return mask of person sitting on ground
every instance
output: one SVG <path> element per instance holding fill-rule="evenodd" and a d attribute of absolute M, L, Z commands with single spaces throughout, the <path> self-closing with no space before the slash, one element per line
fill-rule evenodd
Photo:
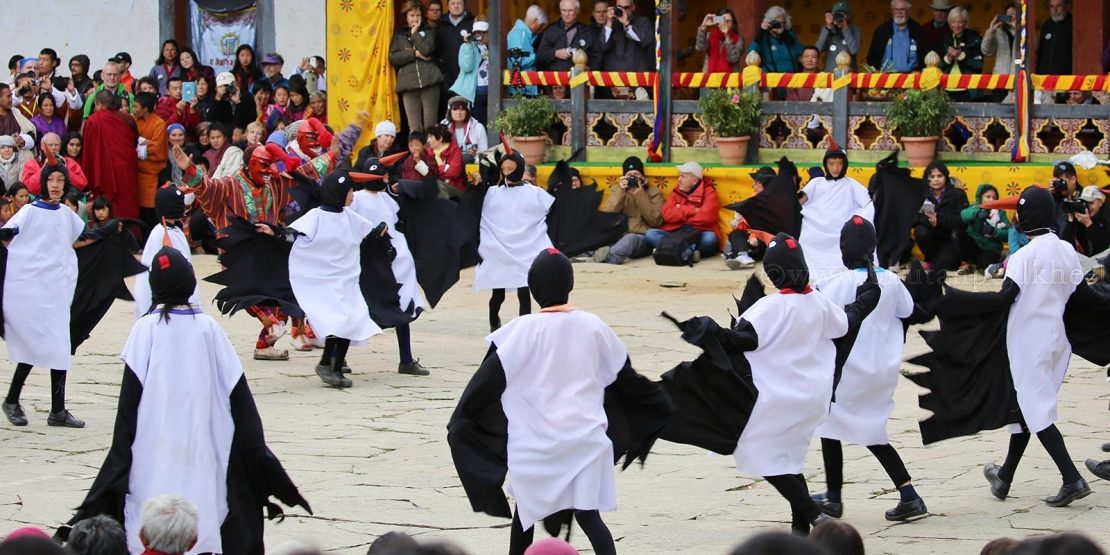
<path fill-rule="evenodd" d="M 75 555 L 128 555 L 127 544 L 124 530 L 120 523 L 108 516 L 98 515 L 75 524 L 69 534 L 67 544 L 67 550 Z"/>
<path fill-rule="evenodd" d="M 694 250 L 692 259 L 695 263 L 701 258 L 716 253 L 719 245 L 718 232 L 718 215 L 720 204 L 715 185 L 703 176 L 703 169 L 699 163 L 691 161 L 678 166 L 679 175 L 677 185 L 666 201 L 662 209 L 663 224 L 657 228 L 649 229 L 645 234 L 645 241 L 653 248 L 658 247 L 663 238 L 670 233 L 688 233 L 692 231 L 700 232 L 696 242 L 689 246 Z"/>
<path fill-rule="evenodd" d="M 535 165 L 529 164 L 525 166 L 525 170 L 523 178 L 524 183 L 525 182 L 536 186 L 537 182 L 538 170 Z M 549 189 L 549 193 L 554 194 L 554 190 Z"/>
<path fill-rule="evenodd" d="M 729 233 L 724 250 L 724 260 L 727 267 L 731 270 L 735 270 L 754 267 L 757 260 L 761 260 L 766 248 L 750 231 L 750 227 L 744 217 L 737 213 L 732 222 L 733 230 Z M 763 166 L 753 173 L 748 174 L 753 178 L 753 196 L 758 194 L 778 175 L 770 166 Z"/>
<path fill-rule="evenodd" d="M 984 269 L 993 264 L 1000 262 L 1004 238 L 1008 235 L 1010 224 L 1004 210 L 996 209 L 984 209 L 979 206 L 985 202 L 997 201 L 999 197 L 997 189 L 991 184 L 981 184 L 977 190 L 975 204 L 963 209 L 960 214 L 965 225 L 967 240 L 963 241 L 964 249 L 963 259 L 967 264 L 962 265 L 957 274 L 964 275 L 979 269 Z"/>
<path fill-rule="evenodd" d="M 604 246 L 594 251 L 593 261 L 619 265 L 629 259 L 641 258 L 651 254 L 652 246 L 647 243 L 645 235 L 650 229 L 663 225 L 662 209 L 663 205 L 663 195 L 656 187 L 648 182 L 644 173 L 643 163 L 638 157 L 629 156 L 622 165 L 624 174 L 617 183 L 611 186 L 609 196 L 602 210 L 606 212 L 619 212 L 628 216 L 628 232 L 613 245 Z"/>
<path fill-rule="evenodd" d="M 948 168 L 942 162 L 934 162 L 926 167 L 924 174 L 928 185 L 926 200 L 916 219 L 913 229 L 915 242 L 925 257 L 924 267 L 945 270 L 957 269 L 960 261 L 958 234 L 963 233 L 963 222 L 960 215 L 961 211 L 968 206 L 967 198 L 963 191 L 956 188 L 951 180 Z"/>
<path fill-rule="evenodd" d="M 1093 259 L 1096 264 L 1100 265 L 1110 252 L 1110 212 L 1102 212 L 1101 208 L 1105 205 L 1105 195 L 1097 186 L 1087 186 L 1082 189 L 1079 199 L 1083 202 L 1078 206 L 1085 206 L 1086 210 L 1075 212 L 1075 219 L 1078 224 L 1077 229 L 1077 237 L 1088 258 Z"/>
<path fill-rule="evenodd" d="M 385 120 L 380 122 L 375 126 L 374 133 L 374 137 L 369 144 L 358 151 L 357 159 L 355 167 L 366 167 L 366 161 L 372 158 L 382 158 L 400 151 L 394 145 L 397 133 L 396 125 L 391 120 Z"/>
<path fill-rule="evenodd" d="M 437 175 L 439 179 L 440 198 L 458 198 L 466 188 L 465 166 L 463 162 L 461 149 L 454 143 L 451 132 L 445 125 L 437 124 L 427 130 L 427 143 L 434 156 Z"/>
<path fill-rule="evenodd" d="M 442 120 L 441 124 L 447 126 L 452 132 L 455 144 L 459 147 L 462 153 L 463 163 L 473 163 L 479 152 L 483 152 L 489 148 L 487 134 L 484 126 L 475 118 L 471 114 L 471 105 L 469 100 L 462 96 L 454 96 L 449 101 L 448 117 Z"/>

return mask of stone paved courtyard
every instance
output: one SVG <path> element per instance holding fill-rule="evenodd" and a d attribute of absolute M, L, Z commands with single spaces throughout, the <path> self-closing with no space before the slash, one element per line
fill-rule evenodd
<path fill-rule="evenodd" d="M 318 354 L 293 352 L 290 362 L 257 362 L 249 357 L 258 330 L 256 321 L 244 315 L 220 320 L 242 357 L 265 424 L 268 442 L 312 505 L 316 515 L 290 510 L 284 523 L 266 525 L 267 545 L 271 548 L 292 539 L 307 539 L 334 553 L 364 553 L 374 537 L 390 530 L 456 542 L 473 554 L 498 554 L 507 550 L 508 522 L 471 512 L 449 457 L 445 425 L 460 393 L 485 352 L 487 293 L 472 292 L 470 270 L 435 310 L 424 314 L 413 326 L 414 350 L 432 376 L 414 377 L 396 374 L 397 349 L 392 332 L 374 338 L 368 347 L 351 349 L 354 388 L 341 391 L 325 387 L 312 371 Z M 1079 530 L 1110 548 L 1105 512 L 1110 505 L 1110 487 L 1081 467 L 1085 458 L 1102 456 L 1098 447 L 1109 439 L 1107 408 L 1110 390 L 1101 369 L 1075 358 L 1060 396 L 1060 429 L 1095 493 L 1067 508 L 1049 508 L 1040 499 L 1055 492 L 1060 482 L 1051 462 L 1035 440 L 1019 470 L 1008 501 L 992 498 L 980 471 L 983 463 L 1003 457 L 1007 435 L 1001 430 L 923 448 L 917 430 L 917 388 L 907 380 L 900 381 L 890 432 L 933 516 L 915 523 L 891 524 L 882 516 L 899 498 L 876 461 L 863 446 L 845 448 L 845 518 L 862 532 L 869 553 L 976 553 L 988 540 L 1001 536 L 1021 537 L 1054 531 Z M 122 364 L 117 358 L 132 323 L 132 304 L 119 301 L 76 357 L 68 386 L 69 409 L 89 423 L 84 430 L 47 428 L 45 421 L 49 405 L 47 372 L 36 368 L 25 389 L 23 402 L 32 423 L 23 429 L 0 424 L 0 534 L 28 524 L 51 529 L 68 519 L 85 494 L 110 444 Z M 685 446 L 659 442 L 644 468 L 634 467 L 618 475 L 618 512 L 604 515 L 623 553 L 643 555 L 677 553 L 724 555 L 732 545 L 761 530 L 788 530 L 789 512 L 786 503 L 762 479 L 738 474 L 730 459 Z M 628 345 L 635 368 L 652 377 L 697 354 L 658 313 L 664 309 L 680 318 L 709 313 L 723 323 L 748 272 L 728 272 L 717 257 L 692 268 L 662 268 L 645 259 L 622 267 L 578 263 L 572 303 L 602 316 Z M 823 491 L 823 471 L 815 440 L 805 472 L 814 491 Z M 199 256 L 196 271 L 203 277 L 216 271 L 215 257 Z M 997 287 L 999 282 L 967 277 L 956 281 L 962 287 Z M 906 356 L 924 351 L 923 341 L 911 330 Z M 502 313 L 505 321 L 517 311 L 511 294 Z M 591 552 L 580 531 L 571 541 L 584 552 Z M 202 297 L 211 299 L 216 287 L 202 281 Z M 4 365 L 3 385 L 6 389 L 12 365 Z"/>

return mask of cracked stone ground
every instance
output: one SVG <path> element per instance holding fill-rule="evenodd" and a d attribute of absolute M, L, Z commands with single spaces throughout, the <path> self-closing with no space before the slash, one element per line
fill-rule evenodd
<path fill-rule="evenodd" d="M 245 315 L 220 320 L 240 353 L 265 424 L 268 442 L 312 505 L 315 517 L 293 509 L 284 523 L 266 525 L 266 543 L 272 547 L 292 539 L 309 539 L 332 553 L 363 553 L 377 534 L 400 529 L 419 537 L 452 540 L 476 555 L 502 553 L 507 549 L 508 522 L 472 512 L 450 462 L 445 426 L 456 401 L 485 351 L 488 293 L 470 290 L 471 270 L 435 310 L 425 313 L 413 326 L 414 351 L 433 375 L 420 378 L 396 374 L 397 348 L 392 332 L 374 338 L 369 346 L 350 350 L 354 387 L 343 391 L 325 387 L 313 373 L 317 354 L 293 352 L 289 362 L 259 362 L 251 359 L 257 323 Z M 1003 457 L 1007 434 L 1001 430 L 923 448 L 917 430 L 916 385 L 900 381 L 895 412 L 888 428 L 933 516 L 918 522 L 892 525 L 882 516 L 898 499 L 877 461 L 863 447 L 845 446 L 845 518 L 862 532 L 869 553 L 976 553 L 988 540 L 1001 536 L 1021 537 L 1055 531 L 1079 530 L 1110 548 L 1110 531 L 1103 520 L 1110 502 L 1110 485 L 1087 474 L 1081 461 L 1100 456 L 1099 445 L 1109 440 L 1107 406 L 1110 393 L 1103 371 L 1076 358 L 1060 394 L 1060 429 L 1094 493 L 1066 508 L 1050 508 L 1040 500 L 1058 489 L 1060 479 L 1043 449 L 1034 441 L 1020 467 L 1008 501 L 993 499 L 980 472 L 982 464 Z M 118 302 L 75 359 L 68 387 L 69 407 L 89 424 L 84 430 L 47 428 L 48 378 L 44 369 L 34 369 L 22 398 L 31 423 L 22 429 L 0 424 L 0 534 L 27 524 L 51 529 L 69 518 L 91 484 L 110 443 L 122 365 L 117 358 L 131 325 L 131 303 Z M 644 468 L 633 467 L 618 475 L 618 511 L 604 515 L 623 553 L 648 554 L 685 553 L 723 554 L 748 536 L 766 529 L 788 530 L 788 505 L 760 478 L 738 474 L 728 457 L 715 456 L 688 446 L 659 442 Z M 647 259 L 622 267 L 588 264 L 575 265 L 577 288 L 571 302 L 604 318 L 628 345 L 635 367 L 653 377 L 697 354 L 658 313 L 663 309 L 680 318 L 708 313 L 723 322 L 748 272 L 728 272 L 717 257 L 692 268 L 657 268 Z M 823 471 L 815 440 L 805 472 L 814 491 L 823 491 Z M 199 256 L 196 269 L 202 277 L 215 272 L 215 257 Z M 958 280 L 960 287 L 996 288 L 998 283 L 965 277 Z M 923 341 L 911 330 L 906 356 L 924 351 Z M 517 310 L 512 294 L 502 312 L 505 322 Z M 581 532 L 571 539 L 584 553 L 590 550 Z M 216 288 L 201 281 L 202 297 L 211 298 Z M 0 386 L 7 387 L 12 365 L 4 365 Z"/>

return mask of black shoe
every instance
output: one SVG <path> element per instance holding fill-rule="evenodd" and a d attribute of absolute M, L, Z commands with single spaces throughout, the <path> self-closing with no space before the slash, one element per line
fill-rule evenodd
<path fill-rule="evenodd" d="M 430 372 L 422 366 L 418 360 L 414 360 L 413 362 L 406 364 L 401 362 L 398 367 L 398 373 L 419 376 L 426 376 L 430 374 Z"/>
<path fill-rule="evenodd" d="M 2 405 L 2 410 L 10 423 L 15 426 L 26 426 L 28 423 L 25 413 L 21 405 L 17 403 L 11 404 L 5 402 Z"/>
<path fill-rule="evenodd" d="M 340 370 L 340 374 L 348 374 L 352 373 L 352 370 L 350 366 L 346 363 L 345 363 L 341 366 Z"/>
<path fill-rule="evenodd" d="M 331 365 L 318 364 L 315 369 L 316 373 L 325 384 L 335 387 L 351 387 L 348 385 L 343 385 L 345 380 L 349 385 L 351 380 L 345 379 L 342 375 L 335 372 Z"/>
<path fill-rule="evenodd" d="M 1085 463 L 1088 470 L 1097 477 L 1106 480 L 1110 480 L 1110 460 L 1100 462 L 1093 459 L 1088 459 Z M 6 410 L 7 405 L 5 405 L 5 412 Z"/>
<path fill-rule="evenodd" d="M 1046 504 L 1053 507 L 1062 507 L 1067 505 L 1074 501 L 1085 497 L 1091 493 L 1091 489 L 1083 478 L 1070 484 L 1063 485 L 1055 496 L 1049 497 L 1045 499 Z"/>
<path fill-rule="evenodd" d="M 1006 482 L 999 477 L 1000 466 L 993 463 L 988 463 L 984 468 L 983 473 L 989 484 L 992 495 L 1001 500 L 1006 500 L 1010 488 L 1010 484 Z"/>
<path fill-rule="evenodd" d="M 832 502 L 827 499 L 826 494 L 811 494 L 811 498 L 818 506 L 823 514 L 836 518 L 841 518 L 843 514 L 843 502 Z"/>
<path fill-rule="evenodd" d="M 85 422 L 75 417 L 67 410 L 64 410 L 59 413 L 51 413 L 48 415 L 47 422 L 48 426 L 78 428 L 85 428 Z"/>
<path fill-rule="evenodd" d="M 1105 452 L 1110 452 L 1110 443 L 1104 443 L 1101 448 L 1102 451 Z"/>
<path fill-rule="evenodd" d="M 885 512 L 885 518 L 889 521 L 905 521 L 917 517 L 927 515 L 928 511 L 922 497 L 909 501 L 900 501 L 895 508 Z"/>

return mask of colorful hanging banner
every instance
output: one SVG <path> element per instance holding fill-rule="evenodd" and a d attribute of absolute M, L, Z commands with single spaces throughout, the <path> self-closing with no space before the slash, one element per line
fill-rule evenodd
<path fill-rule="evenodd" d="M 669 10 L 661 10 L 661 5 L 667 3 L 667 0 L 655 0 L 655 11 L 655 57 L 656 77 L 653 81 L 654 129 L 648 148 L 648 160 L 658 163 L 662 161 L 662 138 L 664 134 L 664 127 L 663 116 L 665 111 L 662 104 L 663 96 L 660 91 L 658 74 L 661 70 L 662 54 L 662 39 L 660 31 L 661 20 L 665 17 L 669 17 Z"/>
<path fill-rule="evenodd" d="M 367 125 L 372 126 L 389 119 L 400 127 L 395 68 L 388 61 L 388 51 L 393 34 L 395 13 L 393 0 L 383 0 L 356 2 L 352 0 L 326 0 L 328 89 L 328 123 L 337 131 L 356 121 L 357 114 L 364 111 L 370 114 Z M 372 133 L 363 133 L 356 150 L 373 140 Z"/>
<path fill-rule="evenodd" d="M 257 8 L 254 3 L 241 9 L 229 12 L 213 11 L 200 6 L 195 0 L 189 2 L 192 33 L 192 43 L 196 49 L 198 63 L 212 67 L 216 73 L 229 71 L 234 67 L 236 51 L 240 45 L 246 44 L 254 48 L 257 20 Z"/>

